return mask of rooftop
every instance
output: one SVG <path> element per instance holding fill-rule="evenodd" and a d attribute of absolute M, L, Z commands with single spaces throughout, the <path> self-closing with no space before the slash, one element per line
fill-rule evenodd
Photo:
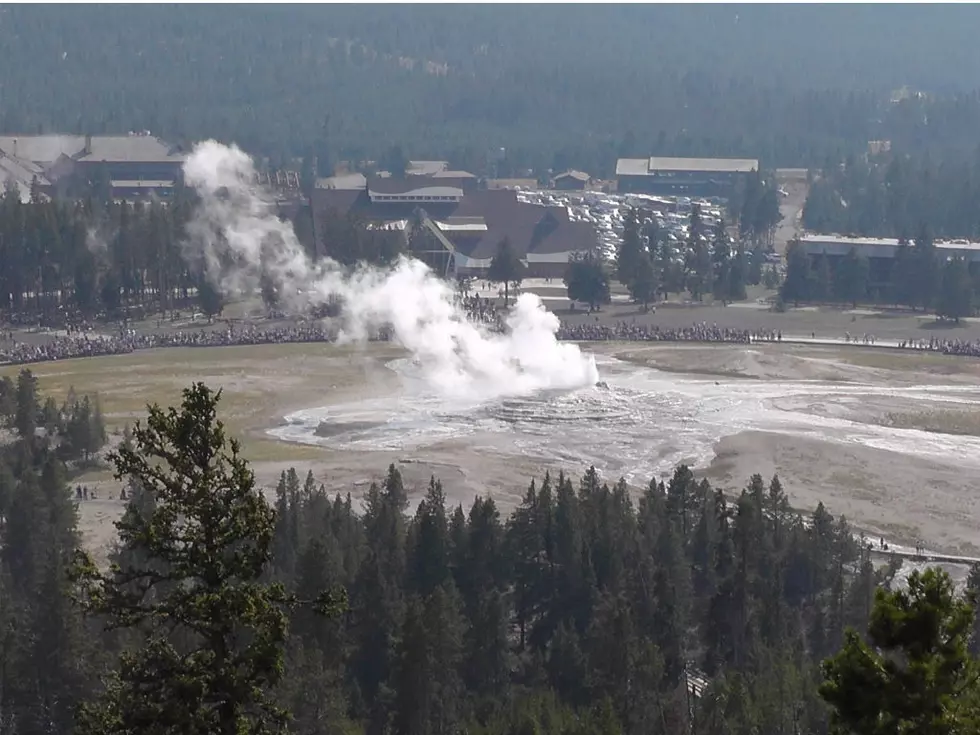
<path fill-rule="evenodd" d="M 414 216 L 420 206 L 446 235 L 460 235 L 455 245 L 467 258 L 488 259 L 493 257 L 501 240 L 507 236 L 520 254 L 536 253 L 540 255 L 587 251 L 597 247 L 596 231 L 592 223 L 571 221 L 566 206 L 545 206 L 518 201 L 516 192 L 505 190 L 481 190 L 464 194 L 456 201 L 422 202 L 389 201 L 373 199 L 364 191 L 316 189 L 311 202 L 314 212 L 332 211 L 339 215 L 355 212 L 375 223 L 400 221 Z M 314 234 L 322 242 L 323 234 L 318 232 L 320 216 L 314 216 Z"/>
<path fill-rule="evenodd" d="M 110 181 L 112 187 L 127 188 L 171 188 L 175 186 L 174 180 L 122 180 L 114 179 Z"/>
<path fill-rule="evenodd" d="M 408 161 L 406 168 L 406 173 L 413 175 L 434 175 L 447 170 L 449 166 L 448 161 L 424 160 L 419 160 L 415 161 Z"/>
<path fill-rule="evenodd" d="M 874 248 L 899 248 L 899 238 L 884 238 L 856 237 L 831 234 L 806 234 L 800 237 L 800 241 L 805 245 L 810 245 L 815 247 L 824 246 Z M 934 247 L 949 250 L 976 251 L 980 253 L 980 242 L 963 240 L 934 240 Z"/>
<path fill-rule="evenodd" d="M 572 178 L 577 180 L 586 182 L 590 180 L 591 176 L 587 173 L 576 170 L 569 170 L 554 176 L 555 180 L 566 178 Z"/>
<path fill-rule="evenodd" d="M 702 172 L 725 173 L 748 173 L 759 168 L 758 159 L 709 158 L 649 157 L 651 158 L 622 158 L 617 161 L 616 176 L 644 176 L 651 175 L 661 172 Z"/>
<path fill-rule="evenodd" d="M 50 183 L 44 175 L 36 172 L 36 167 L 31 166 L 30 162 L 24 162 L 7 156 L 0 152 L 0 185 L 5 185 L 9 182 L 16 184 L 22 201 L 26 202 L 30 200 L 30 193 L 32 184 L 35 178 L 40 186 L 46 186 Z"/>
<path fill-rule="evenodd" d="M 145 134 L 107 136 L 90 136 L 91 151 L 86 152 L 87 136 L 67 135 L 14 135 L 0 136 L 0 151 L 17 158 L 39 164 L 51 164 L 64 155 L 75 160 L 115 162 L 168 162 L 181 163 L 185 156 L 175 147 L 154 136 Z"/>

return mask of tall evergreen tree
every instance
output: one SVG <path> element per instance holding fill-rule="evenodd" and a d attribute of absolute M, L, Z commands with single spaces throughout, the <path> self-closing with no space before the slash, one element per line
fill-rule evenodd
<path fill-rule="evenodd" d="M 956 598 L 951 579 L 941 570 L 929 569 L 922 573 L 915 571 L 909 577 L 907 590 L 877 591 L 866 643 L 855 630 L 848 631 L 842 651 L 824 663 L 825 681 L 819 691 L 832 709 L 834 722 L 854 733 L 953 733 L 975 729 L 980 721 L 980 698 L 976 687 L 978 663 L 967 654 L 967 642 L 974 612 L 970 603 Z"/>
<path fill-rule="evenodd" d="M 198 383 L 185 391 L 180 409 L 150 406 L 146 425 L 133 429 L 134 448 L 121 447 L 112 457 L 117 477 L 132 479 L 153 497 L 154 505 L 149 515 L 131 514 L 116 523 L 121 543 L 142 553 L 153 564 L 113 567 L 107 574 L 99 571 L 88 556 L 81 554 L 76 570 L 88 610 L 106 617 L 111 628 L 139 629 L 146 637 L 141 647 L 124 653 L 103 697 L 85 709 L 79 727 L 86 732 L 182 732 L 200 733 L 273 732 L 283 725 L 288 714 L 273 702 L 269 691 L 281 681 L 288 608 L 295 603 L 280 584 L 261 582 L 271 557 L 275 515 L 254 485 L 254 475 L 243 460 L 237 440 L 227 441 L 223 424 L 217 417 L 219 394 Z"/>

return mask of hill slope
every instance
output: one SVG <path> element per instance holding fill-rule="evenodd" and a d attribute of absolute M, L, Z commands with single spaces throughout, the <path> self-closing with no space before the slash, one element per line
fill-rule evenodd
<path fill-rule="evenodd" d="M 146 129 L 174 138 L 219 137 L 271 155 L 301 155 L 318 147 L 335 155 L 377 154 L 387 145 L 400 142 L 412 156 L 451 155 L 459 164 L 478 168 L 488 148 L 506 146 L 511 164 L 607 167 L 617 153 L 753 155 L 779 165 L 819 163 L 826 154 L 859 149 L 869 137 L 905 135 L 887 98 L 901 84 L 945 95 L 970 91 L 980 52 L 970 36 L 980 17 L 976 6 L 508 6 L 6 6 L 0 10 L 0 127 L 5 132 L 65 131 L 78 133 Z M 919 143 L 956 138 L 959 128 L 909 132 L 909 140 Z M 973 130 L 977 99 L 957 102 L 957 126 Z"/>

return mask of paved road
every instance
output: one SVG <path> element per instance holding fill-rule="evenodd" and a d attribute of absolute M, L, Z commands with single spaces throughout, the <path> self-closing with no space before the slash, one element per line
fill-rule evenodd
<path fill-rule="evenodd" d="M 778 253 L 783 254 L 789 241 L 800 231 L 802 212 L 808 191 L 808 187 L 804 172 L 801 178 L 800 170 L 792 169 L 777 170 L 776 175 L 777 183 L 790 195 L 781 199 L 780 209 L 783 219 L 777 227 L 774 239 L 775 248 Z"/>

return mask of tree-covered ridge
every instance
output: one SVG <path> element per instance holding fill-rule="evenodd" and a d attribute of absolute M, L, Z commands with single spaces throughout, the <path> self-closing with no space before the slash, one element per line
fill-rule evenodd
<path fill-rule="evenodd" d="M 301 733 L 633 733 L 828 732 L 832 715 L 855 732 L 921 732 L 916 725 L 940 714 L 952 733 L 963 731 L 976 709 L 976 626 L 972 604 L 957 600 L 943 574 L 912 575 L 908 591 L 875 592 L 895 568 L 875 572 L 867 546 L 821 506 L 807 519 L 790 509 L 780 482 L 755 476 L 732 498 L 680 466 L 669 480 L 632 493 L 622 481 L 610 487 L 590 468 L 577 483 L 562 473 L 530 484 L 518 509 L 504 519 L 491 498 L 477 497 L 468 510 L 450 505 L 434 477 L 410 514 L 410 492 L 395 467 L 367 492 L 361 513 L 350 496 L 330 496 L 309 474 L 304 483 L 294 470 L 283 473 L 270 508 L 216 416 L 219 395 L 198 384 L 185 392 L 180 408 L 151 410 L 147 422 L 129 434 L 112 460 L 129 496 L 111 569 L 102 572 L 73 553 L 80 543 L 74 506 L 50 437 L 32 430 L 29 419 L 43 421 L 32 375 L 21 373 L 11 421 L 17 432 L 0 462 L 0 661 L 0 725 L 4 732 L 277 732 L 282 717 L 290 713 L 287 731 Z M 973 570 L 968 601 L 977 595 L 980 570 Z"/>
<path fill-rule="evenodd" d="M 97 133 L 147 129 L 181 143 L 214 136 L 278 160 L 312 154 L 335 159 L 376 157 L 396 141 L 414 158 L 448 158 L 458 167 L 480 172 L 489 149 L 508 148 L 504 169 L 577 167 L 599 175 L 610 174 L 617 155 L 725 155 L 758 157 L 768 165 L 818 165 L 825 156 L 862 151 L 870 139 L 890 139 L 902 147 L 962 146 L 972 140 L 980 107 L 971 73 L 980 63 L 970 32 L 979 18 L 975 8 L 858 8 L 754 6 L 518 7 L 319 6 L 228 9 L 163 5 L 152 7 L 93 6 L 37 8 L 9 6 L 0 13 L 0 65 L 8 71 L 0 88 L 0 130 L 12 133 L 60 132 Z M 891 105 L 891 92 L 905 84 L 932 96 Z M 912 42 L 920 53 L 905 53 Z"/>
<path fill-rule="evenodd" d="M 0 420 L 6 437 L 0 447 L 0 631 L 0 733 L 71 732 L 75 706 L 93 693 L 97 683 L 91 675 L 106 650 L 99 644 L 99 624 L 82 619 L 73 605 L 67 580 L 73 553 L 81 542 L 69 476 L 105 443 L 106 438 L 97 401 L 72 395 L 63 406 L 39 394 L 36 378 L 25 369 L 15 381 L 5 377 L 0 383 Z"/>
<path fill-rule="evenodd" d="M 980 239 L 980 152 L 975 146 L 965 155 L 913 155 L 899 154 L 880 156 L 870 161 L 852 156 L 838 166 L 828 161 L 810 190 L 803 213 L 803 224 L 809 231 L 857 236 L 913 238 L 926 227 L 933 237 L 940 239 Z"/>
<path fill-rule="evenodd" d="M 126 308 L 155 314 L 185 305 L 192 299 L 208 314 L 220 313 L 223 298 L 203 276 L 203 264 L 188 256 L 186 227 L 195 209 L 194 193 L 179 186 L 172 202 L 109 202 L 94 187 L 87 197 L 77 200 L 47 200 L 39 195 L 24 203 L 16 191 L 8 188 L 0 197 L 0 258 L 5 266 L 0 271 L 0 310 L 16 317 L 28 314 L 41 315 L 50 323 L 117 315 Z M 374 236 L 354 217 L 325 214 L 320 225 L 329 235 L 327 254 L 347 266 L 363 260 L 374 262 L 397 255 L 389 249 L 380 253 Z M 300 241 L 312 248 L 312 221 L 308 208 L 303 208 L 293 224 Z M 271 306 L 274 294 L 262 293 Z"/>

